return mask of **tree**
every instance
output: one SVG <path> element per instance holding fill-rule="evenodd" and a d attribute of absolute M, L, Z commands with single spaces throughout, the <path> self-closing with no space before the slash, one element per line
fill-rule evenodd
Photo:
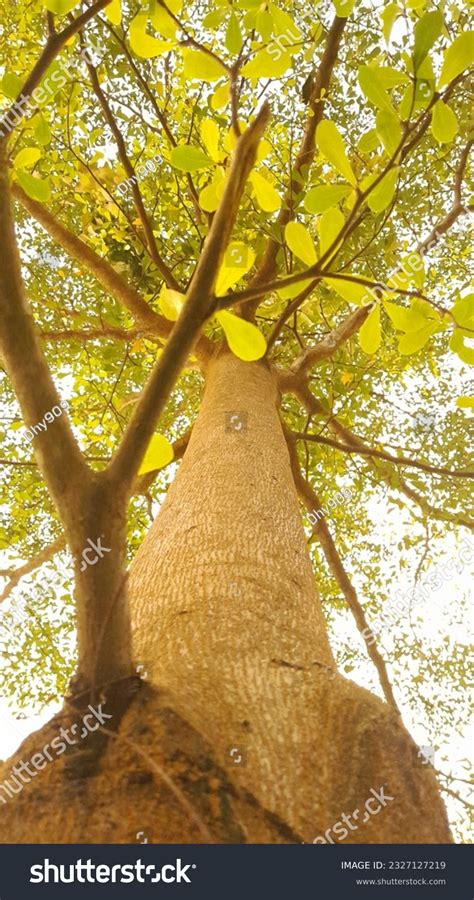
<path fill-rule="evenodd" d="M 33 547 L 33 558 L 8 576 L 5 598 L 23 578 L 67 546 L 73 559 L 77 656 L 62 712 L 23 745 L 3 770 L 52 742 L 65 722 L 72 729 L 98 704 L 110 718 L 2 808 L 2 841 L 129 841 L 148 824 L 156 841 L 327 841 L 342 811 L 359 810 L 373 791 L 389 794 L 375 814 L 334 833 L 349 842 L 449 842 L 451 837 L 433 769 L 420 763 L 417 747 L 402 722 L 388 668 L 370 621 L 379 606 L 380 560 L 368 556 L 368 521 L 364 512 L 336 541 L 319 489 L 323 478 L 330 505 L 343 483 L 375 497 L 381 489 L 415 509 L 415 536 L 404 548 L 426 544 L 417 579 L 429 554 L 431 531 L 474 528 L 464 509 L 473 472 L 466 465 L 460 433 L 471 398 L 459 395 L 444 443 L 428 447 L 426 433 L 407 424 L 394 442 L 388 413 L 406 384 L 419 385 L 420 415 L 429 397 L 461 383 L 474 352 L 465 342 L 474 332 L 473 296 L 467 293 L 464 179 L 469 149 L 465 98 L 473 45 L 462 10 L 422 4 L 386 5 L 374 15 L 363 0 L 322 3 L 315 15 L 302 4 L 210 3 L 151 2 L 148 12 L 105 0 L 78 11 L 76 0 L 46 0 L 45 9 L 6 12 L 2 39 L 13 56 L 1 86 L 10 103 L 0 126 L 0 214 L 4 258 L 0 278 L 0 345 L 7 407 L 18 404 L 34 450 L 34 461 L 22 459 L 12 434 L 5 439 L 5 458 L 12 480 L 11 512 L 17 553 Z M 334 660 L 319 596 L 346 602 L 377 674 L 384 700 L 340 674 Z M 30 647 L 48 654 L 44 693 L 64 689 L 72 664 L 49 656 L 59 636 L 68 633 L 67 601 L 54 595 L 30 603 Z M 301 517 L 298 494 L 329 568 L 317 588 Z M 362 603 L 343 557 L 367 569 L 373 593 Z M 164 492 L 167 496 L 143 543 L 146 517 Z M 31 516 L 51 533 L 50 547 L 31 533 Z M 185 456 L 168 489 L 166 466 Z M 341 525 L 352 522 L 339 493 Z M 452 664 L 462 678 L 464 653 Z M 39 665 L 33 651 L 28 675 Z"/>

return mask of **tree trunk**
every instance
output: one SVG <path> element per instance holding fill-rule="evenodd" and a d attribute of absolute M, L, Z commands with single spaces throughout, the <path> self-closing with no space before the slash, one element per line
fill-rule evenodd
<path fill-rule="evenodd" d="M 121 722 L 118 735 L 110 741 L 97 773 L 80 792 L 74 784 L 65 785 L 60 762 L 48 767 L 32 785 L 2 807 L 1 840 L 69 842 L 134 840 L 133 833 L 145 833 L 153 842 L 184 841 L 284 841 L 343 840 L 349 843 L 443 843 L 452 840 L 432 769 L 419 763 L 416 747 L 396 713 L 383 702 L 336 672 L 313 576 L 286 446 L 277 412 L 277 394 L 272 371 L 263 363 L 247 364 L 224 352 L 210 364 L 202 407 L 181 467 L 133 566 L 130 581 L 135 652 L 154 687 L 145 686 Z M 385 804 L 364 813 L 365 801 L 384 788 Z M 40 746 L 41 732 L 26 742 L 14 759 L 26 759 L 33 745 Z M 43 809 L 47 796 L 54 815 L 48 822 Z M 344 813 L 357 823 L 343 829 L 340 820 Z M 58 728 L 53 719 L 48 732 Z"/>

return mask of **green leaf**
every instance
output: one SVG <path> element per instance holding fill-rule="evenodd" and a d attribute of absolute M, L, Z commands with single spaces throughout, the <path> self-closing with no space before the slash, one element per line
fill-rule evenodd
<path fill-rule="evenodd" d="M 254 361 L 263 357 L 266 351 L 266 342 L 264 337 L 255 325 L 224 310 L 215 314 L 224 331 L 229 347 L 235 356 L 245 361 Z"/>
<path fill-rule="evenodd" d="M 312 266 L 317 260 L 317 255 L 313 240 L 304 225 L 300 223 L 291 221 L 285 226 L 285 240 L 289 248 L 296 257 L 302 261 L 308 266 Z"/>
<path fill-rule="evenodd" d="M 387 173 L 376 188 L 367 196 L 367 203 L 369 207 L 373 212 L 378 213 L 382 212 L 391 203 L 396 189 L 398 178 L 398 168 L 396 167 Z"/>
<path fill-rule="evenodd" d="M 425 346 L 438 327 L 436 323 L 426 323 L 423 327 L 416 331 L 409 332 L 405 334 L 400 338 L 398 346 L 398 352 L 402 355 L 410 355 L 419 351 Z"/>
<path fill-rule="evenodd" d="M 45 146 L 51 142 L 51 132 L 48 123 L 42 114 L 38 113 L 32 121 L 35 136 L 37 141 L 40 146 Z"/>
<path fill-rule="evenodd" d="M 65 15 L 73 9 L 79 4 L 80 0 L 45 0 L 44 4 L 46 9 L 51 12 L 57 15 Z"/>
<path fill-rule="evenodd" d="M 384 307 L 393 324 L 397 330 L 409 333 L 416 332 L 427 325 L 426 317 L 411 308 L 405 308 L 390 302 L 384 300 Z"/>
<path fill-rule="evenodd" d="M 391 32 L 397 17 L 403 13 L 397 3 L 389 3 L 383 10 L 381 13 L 381 17 L 383 22 L 383 35 L 387 45 L 390 41 Z"/>
<path fill-rule="evenodd" d="M 35 147 L 26 147 L 19 151 L 14 160 L 14 169 L 28 168 L 35 164 L 41 156 L 41 151 Z"/>
<path fill-rule="evenodd" d="M 320 240 L 320 251 L 321 257 L 325 253 L 334 242 L 340 233 L 344 225 L 345 221 L 343 213 L 337 208 L 332 208 L 325 211 L 319 220 L 318 225 Z M 331 257 L 336 253 L 340 242 L 334 246 Z"/>
<path fill-rule="evenodd" d="M 343 198 L 347 196 L 351 189 L 347 185 L 339 184 L 321 184 L 311 189 L 306 196 L 304 200 L 304 206 L 307 211 L 314 214 L 319 214 L 323 212 L 327 209 L 337 205 Z"/>
<path fill-rule="evenodd" d="M 380 307 L 377 303 L 369 314 L 359 331 L 359 344 L 361 348 L 366 354 L 371 355 L 375 353 L 380 347 L 382 337 L 380 317 Z"/>
<path fill-rule="evenodd" d="M 261 50 L 256 53 L 254 58 L 247 63 L 241 70 L 243 76 L 247 78 L 276 78 L 282 76 L 287 70 L 291 64 L 291 57 L 288 52 L 282 52 L 274 41 L 269 47 Z M 277 50 L 274 54 L 273 49 Z"/>
<path fill-rule="evenodd" d="M 372 128 L 360 136 L 358 143 L 358 150 L 363 153 L 369 153 L 375 150 L 379 145 L 379 137 L 376 128 Z"/>
<path fill-rule="evenodd" d="M 397 116 L 393 110 L 383 109 L 377 112 L 376 119 L 376 131 L 382 142 L 385 149 L 391 157 L 399 146 L 402 136 L 402 131 L 400 123 Z"/>
<path fill-rule="evenodd" d="M 239 21 L 235 13 L 232 13 L 228 24 L 225 40 L 225 45 L 229 53 L 233 55 L 238 55 L 242 46 L 243 40 L 242 33 L 240 27 Z"/>
<path fill-rule="evenodd" d="M 335 278 L 329 278 L 325 280 L 329 287 L 333 289 L 348 302 L 353 303 L 359 306 L 365 305 L 374 301 L 374 297 L 370 292 L 370 287 L 354 282 L 345 281 Z"/>
<path fill-rule="evenodd" d="M 28 195 L 33 199 L 42 202 L 46 202 L 50 199 L 51 193 L 49 179 L 42 180 L 24 171 L 19 171 L 17 174 L 18 181 Z"/>
<path fill-rule="evenodd" d="M 20 93 L 23 83 L 23 81 L 20 77 L 13 73 L 5 72 L 2 79 L 1 84 L 2 92 L 11 99 L 15 99 Z"/>
<path fill-rule="evenodd" d="M 146 31 L 149 16 L 145 13 L 140 13 L 134 17 L 130 24 L 129 31 L 129 35 L 130 45 L 133 51 L 138 57 L 147 59 L 156 57 L 165 53 L 174 48 L 175 42 L 168 41 L 148 35 Z"/>
<path fill-rule="evenodd" d="M 170 162 L 173 167 L 183 171 L 190 172 L 196 171 L 200 169 L 207 168 L 213 165 L 213 160 L 204 153 L 199 146 L 184 144 L 173 148 L 170 155 Z"/>
<path fill-rule="evenodd" d="M 382 109 L 384 108 L 390 111 L 393 109 L 388 94 L 385 89 L 384 85 L 376 68 L 365 65 L 359 68 L 358 75 L 359 84 L 367 99 L 376 106 Z"/>
<path fill-rule="evenodd" d="M 458 75 L 467 68 L 474 62 L 474 31 L 466 31 L 457 37 L 451 45 L 446 50 L 439 80 L 437 85 L 438 89 L 452 81 Z"/>
<path fill-rule="evenodd" d="M 417 72 L 421 64 L 426 57 L 429 51 L 441 33 L 443 26 L 443 15 L 438 9 L 427 13 L 419 20 L 414 29 L 414 48 L 413 59 L 414 71 Z"/>
<path fill-rule="evenodd" d="M 154 434 L 151 439 L 140 467 L 138 471 L 139 476 L 161 468 L 169 464 L 174 459 L 174 448 L 164 435 L 158 434 Z"/>
<path fill-rule="evenodd" d="M 438 100 L 433 109 L 431 125 L 431 130 L 434 137 L 439 143 L 450 143 L 459 131 L 459 127 L 457 119 L 451 108 L 441 100 Z"/>
<path fill-rule="evenodd" d="M 357 187 L 357 181 L 346 153 L 343 139 L 334 123 L 328 120 L 322 120 L 317 128 L 316 140 L 320 153 L 353 187 Z"/>
<path fill-rule="evenodd" d="M 265 212 L 274 212 L 281 207 L 281 199 L 274 187 L 258 172 L 253 171 L 249 176 L 249 180 L 252 185 L 255 192 L 256 198 L 259 205 Z"/>
<path fill-rule="evenodd" d="M 228 247 L 225 254 L 223 263 L 219 272 L 216 283 L 215 290 L 216 295 L 221 296 L 225 294 L 228 290 L 244 277 L 254 264 L 255 258 L 255 252 L 243 242 L 232 242 Z"/>
<path fill-rule="evenodd" d="M 158 302 L 164 316 L 171 321 L 177 321 L 181 312 L 185 299 L 185 294 L 183 294 L 167 287 L 163 287 L 158 298 Z"/>
<path fill-rule="evenodd" d="M 302 37 L 301 32 L 293 18 L 286 12 L 278 7 L 272 2 L 269 6 L 274 24 L 274 32 L 277 36 L 284 34 L 292 43 L 300 41 Z M 288 51 L 291 54 L 295 52 L 291 46 Z"/>

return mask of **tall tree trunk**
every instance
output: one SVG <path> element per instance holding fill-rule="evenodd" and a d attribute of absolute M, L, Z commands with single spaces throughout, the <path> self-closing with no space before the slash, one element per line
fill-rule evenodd
<path fill-rule="evenodd" d="M 361 843 L 443 843 L 451 840 L 443 806 L 431 767 L 420 765 L 416 747 L 396 713 L 378 698 L 336 673 L 305 540 L 287 449 L 277 411 L 277 393 L 272 372 L 264 363 L 247 364 L 224 352 L 209 365 L 202 408 L 183 461 L 160 512 L 138 554 L 130 578 L 136 655 L 155 687 L 146 686 L 125 715 L 100 764 L 100 770 L 81 791 L 65 786 L 60 762 L 40 773 L 42 788 L 46 783 L 54 816 L 46 821 L 40 779 L 2 808 L 1 840 L 125 841 L 142 831 L 154 842 L 207 840 L 252 842 L 325 839 Z M 384 803 L 364 814 L 365 801 L 383 790 Z M 27 740 L 16 757 L 25 759 L 39 735 Z M 354 814 L 350 829 L 342 836 L 341 816 Z"/>

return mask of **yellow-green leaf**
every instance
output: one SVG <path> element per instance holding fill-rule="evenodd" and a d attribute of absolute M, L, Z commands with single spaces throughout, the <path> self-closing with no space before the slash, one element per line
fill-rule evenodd
<path fill-rule="evenodd" d="M 282 52 L 276 45 L 270 44 L 268 48 L 260 50 L 256 53 L 254 58 L 244 65 L 241 71 L 243 76 L 247 78 L 275 78 L 283 75 L 291 64 L 291 57 L 288 52 Z M 275 55 L 272 51 L 273 47 L 278 51 Z"/>
<path fill-rule="evenodd" d="M 49 179 L 45 179 L 43 180 L 27 173 L 26 171 L 21 170 L 17 172 L 17 177 L 18 181 L 28 195 L 33 199 L 42 202 L 46 202 L 50 199 L 51 193 Z"/>
<path fill-rule="evenodd" d="M 225 67 L 215 58 L 200 50 L 188 50 L 183 54 L 184 58 L 184 77 L 211 83 L 212 82 L 218 80 L 227 74 Z"/>
<path fill-rule="evenodd" d="M 439 88 L 449 83 L 474 62 L 474 31 L 466 31 L 458 36 L 450 46 L 446 50 L 440 76 L 437 87 Z"/>
<path fill-rule="evenodd" d="M 311 189 L 306 196 L 304 200 L 304 207 L 309 213 L 320 214 L 326 210 L 337 205 L 351 190 L 347 185 L 339 184 L 321 184 Z"/>
<path fill-rule="evenodd" d="M 44 4 L 46 9 L 54 14 L 59 15 L 65 15 L 71 11 L 76 6 L 79 4 L 80 0 L 45 0 Z"/>
<path fill-rule="evenodd" d="M 153 58 L 162 54 L 174 48 L 175 43 L 148 35 L 146 31 L 148 20 L 148 15 L 144 13 L 137 14 L 130 24 L 129 31 L 130 44 L 133 51 L 136 55 L 142 58 Z"/>
<path fill-rule="evenodd" d="M 254 189 L 257 201 L 260 207 L 266 212 L 273 212 L 280 208 L 281 202 L 281 198 L 273 186 L 259 173 L 254 171 L 250 174 L 249 179 Z"/>
<path fill-rule="evenodd" d="M 122 16 L 121 4 L 121 0 L 111 0 L 113 1 L 106 6 L 104 11 L 106 16 L 113 25 L 118 26 L 121 24 Z"/>
<path fill-rule="evenodd" d="M 320 241 L 320 255 L 323 256 L 339 235 L 344 225 L 345 219 L 343 213 L 337 208 L 332 208 L 325 211 L 319 220 L 318 226 Z M 339 241 L 334 247 L 331 256 L 335 253 L 340 245 Z"/>
<path fill-rule="evenodd" d="M 38 113 L 32 121 L 35 136 L 37 141 L 40 146 L 44 146 L 50 143 L 51 137 L 51 132 L 48 124 L 44 117 L 41 113 Z"/>
<path fill-rule="evenodd" d="M 212 180 L 199 194 L 199 204 L 204 211 L 209 212 L 214 212 L 218 206 L 224 190 L 225 180 L 222 172 L 218 171 L 215 175 Z"/>
<path fill-rule="evenodd" d="M 393 26 L 397 17 L 403 14 L 403 10 L 399 7 L 397 3 L 391 2 L 380 13 L 383 23 L 383 33 L 386 44 L 389 44 Z"/>
<path fill-rule="evenodd" d="M 228 51 L 231 55 L 235 55 L 239 54 L 243 41 L 242 33 L 240 27 L 239 20 L 233 11 L 230 17 L 226 33 L 225 44 Z"/>
<path fill-rule="evenodd" d="M 388 172 L 374 190 L 370 192 L 367 198 L 367 202 L 369 207 L 373 212 L 378 213 L 382 212 L 391 203 L 396 189 L 398 178 L 398 168 L 394 168 Z"/>
<path fill-rule="evenodd" d="M 171 321 L 177 321 L 181 312 L 185 299 L 185 295 L 172 289 L 163 287 L 159 296 L 158 302 L 164 316 Z"/>
<path fill-rule="evenodd" d="M 173 40 L 176 38 L 177 25 L 168 11 L 155 0 L 152 0 L 150 7 L 150 19 L 154 27 L 159 34 L 166 38 Z"/>
<path fill-rule="evenodd" d="M 228 105 L 230 98 L 230 85 L 227 80 L 225 83 L 216 88 L 211 98 L 210 103 L 212 110 L 220 110 L 224 108 Z"/>
<path fill-rule="evenodd" d="M 378 147 L 380 142 L 377 130 L 373 128 L 362 134 L 358 141 L 357 147 L 360 152 L 364 153 L 368 153 L 373 151 Z"/>
<path fill-rule="evenodd" d="M 1 82 L 1 89 L 4 94 L 11 99 L 15 99 L 19 94 L 23 85 L 23 81 L 20 77 L 13 73 L 5 72 Z"/>
<path fill-rule="evenodd" d="M 221 157 L 219 146 L 220 135 L 218 125 L 213 119 L 208 118 L 201 121 L 200 130 L 201 137 L 207 151 L 214 161 L 219 161 Z"/>
<path fill-rule="evenodd" d="M 381 343 L 381 339 L 380 306 L 377 304 L 369 314 L 359 331 L 359 343 L 362 350 L 366 353 L 370 355 L 374 354 L 379 348 Z"/>
<path fill-rule="evenodd" d="M 368 286 L 362 285 L 355 282 L 344 281 L 336 278 L 329 278 L 325 280 L 329 287 L 333 289 L 342 297 L 347 301 L 360 306 L 373 302 L 374 298 Z"/>
<path fill-rule="evenodd" d="M 441 33 L 443 26 L 443 15 L 438 9 L 425 14 L 417 23 L 414 30 L 414 48 L 413 61 L 415 73 L 417 71 L 433 45 Z"/>
<path fill-rule="evenodd" d="M 420 329 L 416 331 L 405 333 L 400 339 L 398 347 L 398 352 L 402 355 L 410 355 L 417 352 L 424 347 L 430 338 L 437 329 L 437 325 L 434 323 L 427 323 Z"/>
<path fill-rule="evenodd" d="M 357 181 L 346 153 L 343 139 L 334 123 L 328 120 L 322 120 L 317 128 L 316 137 L 317 145 L 322 156 L 354 187 L 357 185 Z"/>
<path fill-rule="evenodd" d="M 207 168 L 213 165 L 213 160 L 204 153 L 199 146 L 184 144 L 173 148 L 170 155 L 170 162 L 173 167 L 183 171 L 190 172 L 196 171 L 200 169 Z"/>
<path fill-rule="evenodd" d="M 302 223 L 292 221 L 287 224 L 285 228 L 285 240 L 289 248 L 296 257 L 301 260 L 308 266 L 312 266 L 317 260 L 317 255 L 313 240 L 306 228 Z"/>
<path fill-rule="evenodd" d="M 138 475 L 143 475 L 147 473 L 161 468 L 169 464 L 174 459 L 174 452 L 173 447 L 164 435 L 158 434 L 154 434 L 151 439 L 140 467 L 138 471 Z"/>
<path fill-rule="evenodd" d="M 361 89 L 369 101 L 381 109 L 385 109 L 392 110 L 390 99 L 378 72 L 376 68 L 365 65 L 359 68 L 358 78 Z"/>
<path fill-rule="evenodd" d="M 255 259 L 255 255 L 254 251 L 242 242 L 232 242 L 227 248 L 221 268 L 216 282 L 215 293 L 219 296 L 223 295 L 235 284 L 244 277 L 254 264 Z"/>
<path fill-rule="evenodd" d="M 460 408 L 474 408 L 474 396 L 461 396 L 456 399 L 456 405 Z"/>
<path fill-rule="evenodd" d="M 224 310 L 215 314 L 224 331 L 229 347 L 235 356 L 245 361 L 254 361 L 263 357 L 266 351 L 266 342 L 264 336 L 255 325 Z"/>
<path fill-rule="evenodd" d="M 398 330 L 407 333 L 417 332 L 428 324 L 425 316 L 415 310 L 402 307 L 390 302 L 384 301 L 384 307 L 394 326 Z"/>
<path fill-rule="evenodd" d="M 451 142 L 457 134 L 459 127 L 457 119 L 451 108 L 441 100 L 438 100 L 433 109 L 431 126 L 431 130 L 434 137 L 441 144 Z"/>
<path fill-rule="evenodd" d="M 465 345 L 465 339 L 472 339 L 472 332 L 464 330 L 459 328 L 455 328 L 450 341 L 450 349 L 456 353 L 463 362 L 470 365 L 474 365 L 474 349 Z"/>
<path fill-rule="evenodd" d="M 28 168 L 35 164 L 41 156 L 41 151 L 35 147 L 25 147 L 17 154 L 14 160 L 14 169 Z"/>
<path fill-rule="evenodd" d="M 382 142 L 385 149 L 391 157 L 400 145 L 402 134 L 401 126 L 397 116 L 393 110 L 385 109 L 377 111 L 376 120 L 376 131 Z"/>

